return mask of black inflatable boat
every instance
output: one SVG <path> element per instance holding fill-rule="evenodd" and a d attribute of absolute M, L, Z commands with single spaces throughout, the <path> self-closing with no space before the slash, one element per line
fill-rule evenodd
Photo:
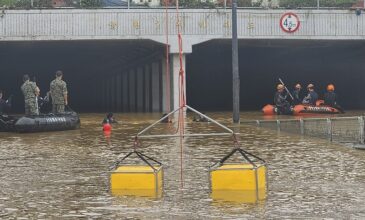
<path fill-rule="evenodd" d="M 50 114 L 45 114 L 34 116 L 14 116 L 0 115 L 0 131 L 5 132 L 39 132 L 52 131 L 71 130 L 79 128 L 80 124 L 80 120 L 78 114 L 74 112 L 66 112 L 63 114 L 56 114 L 58 115 Z"/>

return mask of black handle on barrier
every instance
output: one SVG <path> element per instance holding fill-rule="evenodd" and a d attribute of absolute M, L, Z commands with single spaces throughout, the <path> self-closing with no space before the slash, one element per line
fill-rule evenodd
<path fill-rule="evenodd" d="M 227 155 L 218 162 L 221 164 L 222 164 L 234 154 L 239 148 L 236 148 L 234 149 Z"/>
<path fill-rule="evenodd" d="M 238 150 L 243 157 L 253 166 L 256 167 L 255 163 L 250 159 L 249 158 L 245 153 L 245 152 L 240 149 L 238 149 Z"/>
<path fill-rule="evenodd" d="M 162 163 L 142 153 L 135 150 L 133 150 L 133 151 L 129 153 L 120 160 L 115 163 L 114 166 L 111 167 L 111 169 L 116 169 L 122 162 L 133 154 L 136 154 L 138 158 L 139 158 L 150 167 L 152 168 L 155 173 L 157 170 L 148 160 L 155 162 L 161 166 L 162 164 Z"/>
<path fill-rule="evenodd" d="M 266 161 L 261 158 L 246 151 L 242 149 L 239 150 L 243 152 L 244 152 L 244 153 L 249 155 L 263 162 L 264 163 L 266 163 Z"/>
<path fill-rule="evenodd" d="M 247 155 L 251 156 L 256 159 L 264 163 L 267 163 L 264 160 L 259 157 L 252 154 L 238 147 L 235 147 L 233 150 L 219 161 L 213 165 L 211 166 L 213 167 L 217 165 L 218 164 L 224 164 L 224 162 L 228 159 L 235 153 L 238 151 L 246 161 L 247 161 L 252 165 L 256 167 L 256 165 Z"/>
<path fill-rule="evenodd" d="M 152 166 L 143 156 L 142 154 L 137 151 L 135 151 L 135 152 L 142 161 L 143 161 L 148 165 L 154 170 L 155 173 L 157 169 Z"/>

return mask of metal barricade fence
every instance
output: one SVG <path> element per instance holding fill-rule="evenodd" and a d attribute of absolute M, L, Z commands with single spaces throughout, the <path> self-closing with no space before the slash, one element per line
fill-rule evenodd
<path fill-rule="evenodd" d="M 359 143 L 363 144 L 364 140 L 363 133 L 364 131 L 363 126 L 364 122 L 363 117 L 353 117 L 349 118 L 348 117 L 344 118 L 335 118 L 331 119 L 331 140 L 337 142 L 344 142 Z"/>
<path fill-rule="evenodd" d="M 312 119 L 303 119 L 304 123 L 303 124 L 303 134 L 305 135 L 317 137 L 321 138 L 325 138 L 329 137 L 329 128 L 328 119 L 324 118 L 314 118 Z"/>
<path fill-rule="evenodd" d="M 275 130 L 279 128 L 278 123 L 277 121 L 266 121 L 262 120 L 264 121 L 259 121 L 259 126 L 262 127 L 271 129 Z"/>
<path fill-rule="evenodd" d="M 280 124 L 280 131 L 291 133 L 294 133 L 301 134 L 301 128 L 300 121 L 298 120 L 279 120 Z"/>
<path fill-rule="evenodd" d="M 345 143 L 364 144 L 364 126 L 364 117 L 360 116 L 358 117 L 345 117 L 323 118 L 312 118 L 300 119 L 268 120 L 244 121 L 243 120 L 243 124 L 251 125 L 255 125 L 261 127 L 284 132 L 309 136 L 328 139 L 331 141 Z"/>

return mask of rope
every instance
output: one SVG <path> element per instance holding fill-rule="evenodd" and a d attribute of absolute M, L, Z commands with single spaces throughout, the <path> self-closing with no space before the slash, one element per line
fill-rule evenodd
<path fill-rule="evenodd" d="M 170 71 L 169 52 L 169 35 L 168 37 L 169 31 L 169 23 L 168 4 L 168 0 L 166 0 L 164 1 L 165 5 L 165 17 L 166 17 L 165 21 L 166 47 L 166 85 L 165 83 L 166 89 L 166 106 L 167 112 L 170 112 Z"/>
<path fill-rule="evenodd" d="M 180 169 L 181 177 L 180 175 L 181 181 L 181 187 L 182 189 L 184 185 L 183 176 L 183 145 L 184 129 L 185 131 L 184 124 L 184 119 L 183 106 L 184 108 L 186 104 L 185 95 L 185 84 L 184 77 L 183 60 L 182 41 L 180 21 L 179 8 L 179 0 L 176 0 L 176 4 L 177 26 L 178 35 L 179 57 L 180 64 L 179 77 L 179 104 L 180 108 L 179 113 L 178 126 L 180 133 Z"/>

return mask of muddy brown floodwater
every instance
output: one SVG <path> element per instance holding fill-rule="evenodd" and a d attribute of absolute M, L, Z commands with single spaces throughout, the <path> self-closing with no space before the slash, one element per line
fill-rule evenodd
<path fill-rule="evenodd" d="M 207 114 L 240 133 L 240 142 L 244 148 L 266 160 L 269 168 L 268 175 L 269 190 L 267 199 L 258 203 L 251 204 L 217 201 L 210 198 L 208 175 L 208 167 L 228 153 L 232 148 L 232 141 L 229 137 L 188 138 L 184 139 L 184 168 L 183 172 L 184 188 L 180 190 L 180 149 L 178 138 L 143 140 L 140 150 L 162 162 L 165 170 L 163 196 L 159 198 L 151 198 L 127 196 L 113 196 L 109 191 L 109 170 L 118 157 L 131 151 L 133 144 L 133 136 L 139 131 L 159 118 L 160 114 L 118 114 L 114 116 L 122 123 L 114 125 L 110 140 L 106 138 L 101 130 L 102 114 L 81 114 L 82 126 L 80 130 L 30 134 L 0 133 L 1 142 L 0 147 L 0 219 L 51 219 L 64 218 L 73 219 L 77 218 L 114 219 L 132 218 L 143 219 L 238 219 L 324 218 L 347 219 L 365 219 L 365 151 L 357 150 L 341 145 L 330 143 L 325 140 L 296 136 L 243 125 L 239 126 L 231 124 L 231 113 L 220 112 Z M 186 132 L 207 132 L 219 130 L 209 123 L 193 123 L 189 121 Z M 162 133 L 173 130 L 168 125 L 162 124 L 157 127 L 154 133 Z M 256 115 L 252 113 L 242 113 L 243 119 L 253 119 Z"/>

